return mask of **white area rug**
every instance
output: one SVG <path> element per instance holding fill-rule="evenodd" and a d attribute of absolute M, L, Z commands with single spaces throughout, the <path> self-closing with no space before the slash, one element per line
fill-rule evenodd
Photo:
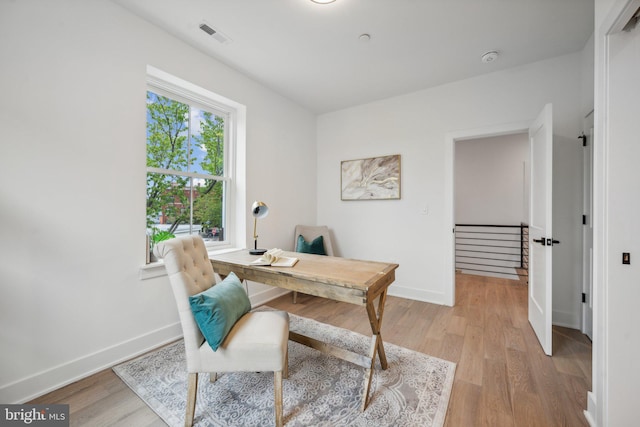
<path fill-rule="evenodd" d="M 289 378 L 284 380 L 284 418 L 286 426 L 409 426 L 436 427 L 443 426 L 455 372 L 455 363 L 436 358 L 387 343 L 385 348 L 389 366 L 387 370 L 381 370 L 378 363 L 373 378 L 370 402 L 365 412 L 360 411 L 361 396 L 363 391 L 364 369 L 291 341 L 289 345 Z M 269 426 L 274 424 L 273 395 L 273 373 L 223 373 L 211 384 L 207 375 L 200 375 L 194 426 Z M 184 426 L 187 374 L 182 340 L 166 347 L 113 368 L 116 374 L 170 426 Z M 371 338 L 353 332 L 290 314 L 290 330 L 333 343 L 366 355 Z"/>

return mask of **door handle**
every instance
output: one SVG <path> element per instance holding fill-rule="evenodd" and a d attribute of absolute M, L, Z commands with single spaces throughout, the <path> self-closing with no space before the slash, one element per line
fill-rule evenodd
<path fill-rule="evenodd" d="M 555 244 L 559 244 L 561 242 L 559 241 L 551 238 L 547 238 L 543 237 L 540 239 L 533 239 L 533 242 L 538 243 L 539 243 L 543 246 L 551 246 Z"/>
<path fill-rule="evenodd" d="M 543 246 L 546 246 L 546 240 L 544 237 L 540 239 L 533 239 L 533 242 L 538 243 L 539 243 Z"/>

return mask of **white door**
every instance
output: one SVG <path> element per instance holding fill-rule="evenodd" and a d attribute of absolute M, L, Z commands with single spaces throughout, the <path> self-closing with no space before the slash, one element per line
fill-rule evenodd
<path fill-rule="evenodd" d="M 582 326 L 581 331 L 592 340 L 593 320 L 593 226 L 593 156 L 593 111 L 585 119 L 586 134 L 583 134 L 583 172 L 583 254 L 582 321 Z"/>
<path fill-rule="evenodd" d="M 552 355 L 552 247 L 553 243 L 552 230 L 552 142 L 553 138 L 552 127 L 552 104 L 547 104 L 538 117 L 529 128 L 530 152 L 530 183 L 531 187 L 529 212 L 530 230 L 530 272 L 529 283 L 528 312 L 529 321 L 546 355 Z"/>

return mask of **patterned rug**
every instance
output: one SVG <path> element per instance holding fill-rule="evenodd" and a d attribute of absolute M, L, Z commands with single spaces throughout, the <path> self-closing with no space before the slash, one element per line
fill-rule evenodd
<path fill-rule="evenodd" d="M 454 363 L 386 343 L 385 348 L 389 366 L 387 370 L 381 370 L 378 362 L 373 377 L 369 405 L 364 413 L 359 410 L 363 390 L 364 370 L 357 366 L 291 341 L 289 345 L 289 378 L 283 381 L 284 422 L 288 426 L 443 426 L 456 367 Z M 210 384 L 208 375 L 200 375 L 194 426 L 269 426 L 274 424 L 273 399 L 273 373 L 225 373 L 219 375 L 216 382 Z M 184 426 L 187 380 L 183 342 L 179 341 L 161 349 L 114 367 L 114 372 L 170 426 Z M 370 338 L 357 333 L 290 314 L 290 330 L 341 346 L 362 354 L 368 354 Z"/>

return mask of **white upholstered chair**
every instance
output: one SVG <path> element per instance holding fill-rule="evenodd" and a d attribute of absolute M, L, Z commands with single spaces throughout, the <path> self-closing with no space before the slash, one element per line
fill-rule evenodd
<path fill-rule="evenodd" d="M 334 256 L 331 238 L 328 226 L 316 226 L 298 225 L 295 227 L 294 244 L 294 251 L 298 252 L 298 238 L 301 234 L 306 242 L 310 242 L 320 236 L 323 236 L 324 251 L 327 256 Z M 297 303 L 297 292 L 293 291 L 293 303 Z"/>
<path fill-rule="evenodd" d="M 276 426 L 283 426 L 282 382 L 287 376 L 287 355 L 289 318 L 287 313 L 282 311 L 259 311 L 246 313 L 236 322 L 216 351 L 214 352 L 201 333 L 191 310 L 189 296 L 197 294 L 216 284 L 216 276 L 210 263 L 204 241 L 198 236 L 185 236 L 164 241 L 157 244 L 154 250 L 158 257 L 163 258 L 176 301 L 183 331 L 188 375 L 188 384 L 185 426 L 192 426 L 195 413 L 198 373 L 210 373 L 211 381 L 215 381 L 217 372 L 236 372 L 240 371 L 259 372 L 274 371 L 274 401 Z"/>

